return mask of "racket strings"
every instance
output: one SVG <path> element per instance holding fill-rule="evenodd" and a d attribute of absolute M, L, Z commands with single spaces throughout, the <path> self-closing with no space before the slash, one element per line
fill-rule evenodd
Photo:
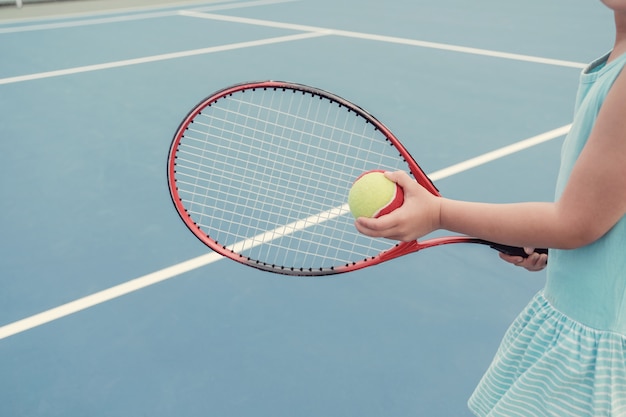
<path fill-rule="evenodd" d="M 394 243 L 384 240 L 367 238 L 357 232 L 346 204 L 349 188 L 356 177 L 368 169 L 406 170 L 406 164 L 382 134 L 364 117 L 325 97 L 288 90 L 257 89 L 238 92 L 217 100 L 197 114 L 181 138 L 176 154 L 176 179 L 179 195 L 190 216 L 202 232 L 218 244 L 244 256 L 267 264 L 299 269 L 329 268 L 354 262 L 373 256 L 391 247 Z"/>

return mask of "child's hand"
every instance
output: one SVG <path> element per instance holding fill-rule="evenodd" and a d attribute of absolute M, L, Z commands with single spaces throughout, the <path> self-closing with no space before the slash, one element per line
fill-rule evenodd
<path fill-rule="evenodd" d="M 548 254 L 541 254 L 534 252 L 534 248 L 524 248 L 525 252 L 529 255 L 526 259 L 520 256 L 513 256 L 500 253 L 500 258 L 507 262 L 526 269 L 529 271 L 538 271 L 542 270 L 546 267 L 548 260 Z"/>
<path fill-rule="evenodd" d="M 439 228 L 439 206 L 440 198 L 431 194 L 406 173 L 401 171 L 384 174 L 404 189 L 404 202 L 402 206 L 392 212 L 377 219 L 369 218 L 358 218 L 354 224 L 359 232 L 372 237 L 381 237 L 401 241 L 409 241 L 417 239 Z"/>

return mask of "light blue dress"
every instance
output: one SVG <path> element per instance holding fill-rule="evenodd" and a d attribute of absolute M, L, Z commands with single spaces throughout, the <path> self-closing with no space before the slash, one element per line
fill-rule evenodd
<path fill-rule="evenodd" d="M 593 244 L 574 250 L 550 250 L 546 286 L 530 303 L 508 330 L 492 363 L 468 402 L 469 407 L 477 416 L 486 417 L 538 416 L 563 417 L 579 416 L 608 417 L 626 416 L 626 215 L 605 235 Z M 581 75 L 573 126 L 562 146 L 561 165 L 556 190 L 556 199 L 560 196 L 576 161 L 588 138 L 606 94 L 626 63 L 626 53 L 607 64 L 608 54 L 588 65 Z"/>

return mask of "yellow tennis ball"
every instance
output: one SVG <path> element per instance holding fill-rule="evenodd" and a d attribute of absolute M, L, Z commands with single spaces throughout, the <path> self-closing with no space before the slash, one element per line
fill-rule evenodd
<path fill-rule="evenodd" d="M 348 203 L 352 214 L 354 218 L 363 217 L 371 217 L 376 218 L 389 213 L 402 205 L 404 196 L 402 188 L 384 176 L 384 171 L 380 170 L 372 170 L 364 173 L 357 178 L 350 189 L 348 197 Z"/>

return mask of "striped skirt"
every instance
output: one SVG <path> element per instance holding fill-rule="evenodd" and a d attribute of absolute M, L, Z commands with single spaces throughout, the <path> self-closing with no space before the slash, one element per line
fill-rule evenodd
<path fill-rule="evenodd" d="M 626 416 L 626 337 L 620 334 L 592 329 L 573 320 L 554 309 L 540 292 L 518 317 L 508 330 L 492 363 L 468 402 L 469 407 L 475 415 L 482 417 L 506 416 L 543 417 L 599 416 L 608 417 Z"/>

